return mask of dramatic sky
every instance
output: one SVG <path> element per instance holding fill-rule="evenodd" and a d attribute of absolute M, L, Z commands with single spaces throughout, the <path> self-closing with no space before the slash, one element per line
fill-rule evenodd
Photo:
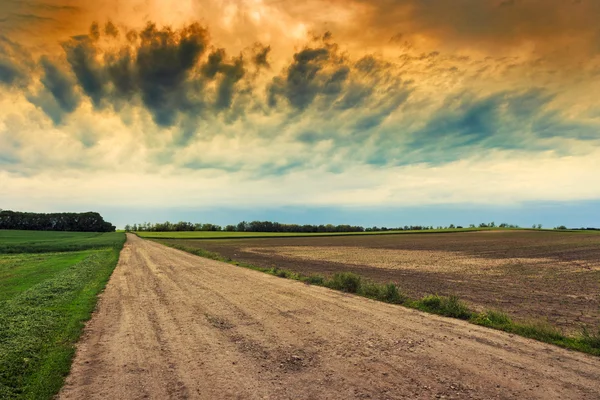
<path fill-rule="evenodd" d="M 302 223 L 352 223 L 384 225 L 467 223 L 496 220 L 524 224 L 600 225 L 600 1 L 596 0 L 107 0 L 0 0 L 0 208 L 30 211 L 98 210 L 115 223 L 177 219 L 221 223 L 257 218 Z"/>

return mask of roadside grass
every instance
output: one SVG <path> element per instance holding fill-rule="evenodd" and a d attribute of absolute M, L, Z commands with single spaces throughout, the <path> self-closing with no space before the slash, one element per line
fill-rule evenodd
<path fill-rule="evenodd" d="M 450 296 L 448 297 L 436 295 L 428 295 L 419 300 L 412 302 L 411 307 L 424 311 L 440 315 L 459 319 L 468 320 L 473 317 L 473 313 L 464 302 L 460 301 L 457 296 Z"/>
<path fill-rule="evenodd" d="M 0 255 L 0 399 L 51 399 L 60 389 L 69 371 L 76 343 L 79 338 L 85 323 L 90 317 L 96 303 L 98 293 L 103 290 L 118 260 L 120 250 L 125 242 L 125 235 L 121 233 L 119 237 L 111 237 L 110 244 L 102 249 L 95 249 L 99 242 L 89 241 L 87 250 L 58 253 L 38 253 L 35 242 L 32 247 L 34 254 L 16 254 L 12 251 Z M 60 241 L 70 240 L 59 232 L 59 237 L 48 241 L 64 248 Z M 41 232 L 29 231 L 34 242 Z M 21 250 L 26 238 L 22 237 L 16 244 Z M 47 232 L 43 236 L 48 239 Z"/>
<path fill-rule="evenodd" d="M 411 299 L 403 293 L 395 283 L 382 284 L 371 281 L 351 272 L 336 273 L 330 279 L 320 275 L 306 275 L 276 267 L 266 268 L 233 260 L 222 256 L 217 253 L 156 240 L 161 244 L 203 257 L 266 273 L 283 278 L 292 279 L 319 286 L 354 294 L 383 302 L 396 304 L 426 312 L 467 321 L 473 324 L 507 332 L 528 338 L 593 355 L 600 356 L 600 326 L 595 330 L 591 330 L 587 327 L 582 327 L 580 335 L 568 336 L 564 334 L 557 328 L 544 321 L 530 321 L 526 322 L 514 321 L 506 314 L 500 311 L 490 310 L 479 312 L 473 310 L 464 302 L 456 296 L 427 295 L 420 299 Z"/>
<path fill-rule="evenodd" d="M 125 234 L 117 232 L 102 233 L 92 232 L 66 232 L 44 231 L 9 230 L 0 230 L 0 254 L 29 253 L 43 253 L 54 252 L 77 251 L 93 249 L 100 249 L 110 247 L 119 246 L 119 243 L 124 242 Z"/>

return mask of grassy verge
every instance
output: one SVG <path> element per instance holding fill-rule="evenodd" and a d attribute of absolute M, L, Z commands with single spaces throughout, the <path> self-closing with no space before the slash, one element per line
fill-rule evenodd
<path fill-rule="evenodd" d="M 352 272 L 336 273 L 330 278 L 318 275 L 304 275 L 296 272 L 278 268 L 266 268 L 233 260 L 216 253 L 156 240 L 162 244 L 203 257 L 266 273 L 284 278 L 297 280 L 307 283 L 358 295 L 380 301 L 396 304 L 443 316 L 465 320 L 471 323 L 515 334 L 565 348 L 591 354 L 600 357 L 600 328 L 592 331 L 584 327 L 580 335 L 576 336 L 566 336 L 555 327 L 541 321 L 523 322 L 514 321 L 507 315 L 501 312 L 490 310 L 479 312 L 473 311 L 465 303 L 455 296 L 445 296 L 431 295 L 418 299 L 411 299 L 402 292 L 397 285 L 393 283 L 383 284 L 372 282 Z"/>
<path fill-rule="evenodd" d="M 120 237 L 111 237 L 111 246 L 98 250 L 89 250 L 64 253 L 0 254 L 0 352 L 0 399 L 51 399 L 57 393 L 69 371 L 76 343 L 80 336 L 85 322 L 89 319 L 96 303 L 98 293 L 103 290 L 118 260 L 120 250 L 125 240 L 125 235 L 120 233 Z M 90 243 L 93 249 L 97 243 Z M 33 252 L 37 250 L 33 244 Z"/>

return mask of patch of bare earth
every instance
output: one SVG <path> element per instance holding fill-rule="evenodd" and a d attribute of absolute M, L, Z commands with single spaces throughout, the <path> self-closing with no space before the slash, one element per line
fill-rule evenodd
<path fill-rule="evenodd" d="M 473 275 L 504 275 L 509 265 L 522 266 L 526 265 L 532 268 L 538 269 L 538 274 L 544 274 L 544 270 L 549 268 L 576 273 L 584 271 L 583 269 L 573 270 L 570 262 L 558 261 L 548 258 L 528 258 L 482 259 L 458 252 L 381 249 L 339 246 L 335 247 L 311 246 L 282 246 L 275 249 L 269 248 L 242 248 L 242 252 L 265 254 L 273 254 L 310 261 L 325 261 L 359 266 L 366 265 L 376 268 L 399 270 L 410 270 L 432 272 L 455 272 Z M 586 264 L 586 270 L 600 271 L 600 260 Z"/>
<path fill-rule="evenodd" d="M 269 275 L 198 257 L 129 235 L 122 256 L 78 347 L 71 373 L 59 399 L 340 399 L 361 398 L 384 399 L 600 399 L 600 359 L 455 320 L 443 318 Z"/>
<path fill-rule="evenodd" d="M 396 282 L 409 296 L 418 297 L 429 294 L 456 295 L 470 303 L 475 308 L 501 310 L 520 320 L 546 320 L 570 333 L 579 331 L 583 325 L 594 327 L 600 325 L 600 234 L 520 231 L 484 231 L 477 232 L 442 234 L 407 234 L 379 236 L 214 240 L 165 241 L 213 251 L 235 260 L 266 267 L 275 266 L 307 274 L 331 275 L 337 272 L 352 271 L 378 282 Z"/>

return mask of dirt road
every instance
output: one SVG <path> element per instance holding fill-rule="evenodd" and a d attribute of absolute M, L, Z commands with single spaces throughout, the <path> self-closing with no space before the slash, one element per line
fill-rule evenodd
<path fill-rule="evenodd" d="M 273 276 L 198 257 L 129 235 L 118 265 L 79 346 L 71 373 L 59 399 L 347 399 L 351 398 L 398 399 L 472 398 L 477 399 L 600 399 L 600 359 L 459 321 L 438 317 Z"/>

